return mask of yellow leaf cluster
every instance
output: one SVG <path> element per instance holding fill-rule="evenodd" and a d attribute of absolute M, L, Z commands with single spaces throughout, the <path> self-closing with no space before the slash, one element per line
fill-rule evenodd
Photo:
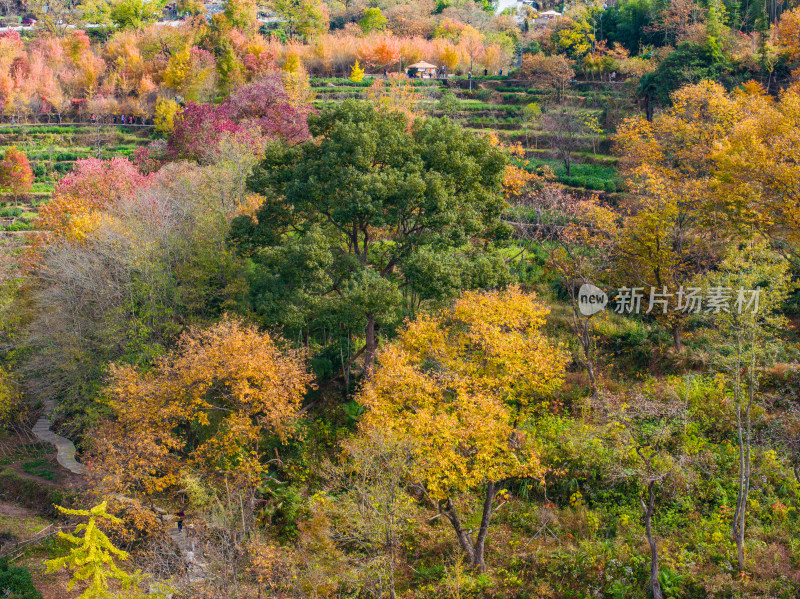
<path fill-rule="evenodd" d="M 465 293 L 449 311 L 435 315 L 422 315 L 410 322 L 397 341 L 384 349 L 373 377 L 362 390 L 358 402 L 368 407 L 363 426 L 393 433 L 410 441 L 415 448 L 414 474 L 435 500 L 475 488 L 488 480 L 534 475 L 540 471 L 539 458 L 533 442 L 517 428 L 535 406 L 561 385 L 567 357 L 561 348 L 551 343 L 540 331 L 548 311 L 534 296 L 512 287 L 506 291 Z"/>

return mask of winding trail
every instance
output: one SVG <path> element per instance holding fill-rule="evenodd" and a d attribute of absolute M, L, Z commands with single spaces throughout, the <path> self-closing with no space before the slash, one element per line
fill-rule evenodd
<path fill-rule="evenodd" d="M 85 475 L 85 467 L 75 459 L 76 449 L 72 441 L 51 431 L 52 422 L 51 417 L 55 407 L 55 400 L 48 400 L 45 404 L 44 411 L 33 427 L 32 432 L 37 439 L 53 445 L 57 448 L 57 461 L 64 468 L 77 475 Z M 168 529 L 167 533 L 178 548 L 187 566 L 187 574 L 192 582 L 204 580 L 206 564 L 202 563 L 194 539 L 189 537 L 185 528 L 179 531 L 177 526 Z M 161 508 L 156 508 L 164 520 L 170 521 L 176 518 Z M 127 499 L 122 496 L 118 499 Z"/>
<path fill-rule="evenodd" d="M 83 475 L 85 471 L 83 465 L 76 461 L 75 456 L 76 450 L 74 444 L 68 439 L 55 433 L 51 429 L 52 423 L 51 416 L 55 408 L 55 400 L 52 399 L 45 402 L 45 407 L 44 411 L 32 429 L 34 436 L 40 440 L 54 445 L 57 449 L 57 460 L 60 465 L 74 474 Z"/>

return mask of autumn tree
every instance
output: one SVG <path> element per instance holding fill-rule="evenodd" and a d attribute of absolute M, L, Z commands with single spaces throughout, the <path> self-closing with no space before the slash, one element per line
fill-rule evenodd
<path fill-rule="evenodd" d="M 162 76 L 162 84 L 173 90 L 182 97 L 185 102 L 197 102 L 208 101 L 212 99 L 215 85 L 216 63 L 213 55 L 209 52 L 199 48 L 186 45 L 171 55 Z"/>
<path fill-rule="evenodd" d="M 114 562 L 129 558 L 128 553 L 115 547 L 99 526 L 103 522 L 121 525 L 122 521 L 106 511 L 107 503 L 104 502 L 88 510 L 76 510 L 55 506 L 62 514 L 88 518 L 88 522 L 79 524 L 73 534 L 58 532 L 59 537 L 72 545 L 70 552 L 65 556 L 46 561 L 47 573 L 53 573 L 62 569 L 73 570 L 73 576 L 67 588 L 71 591 L 78 583 L 89 582 L 78 599 L 102 599 L 113 596 L 109 586 L 110 581 L 115 581 L 126 593 L 126 597 L 145 596 L 137 591 L 136 587 L 140 577 L 137 573 L 133 575 L 126 573 Z"/>
<path fill-rule="evenodd" d="M 460 31 L 458 45 L 461 48 L 469 63 L 468 69 L 470 73 L 473 71 L 473 66 L 476 61 L 481 62 L 485 50 L 484 45 L 484 36 L 476 29 L 468 24 L 461 32 Z"/>
<path fill-rule="evenodd" d="M 364 70 L 360 66 L 358 60 L 356 60 L 352 68 L 349 78 L 353 82 L 357 83 L 363 80 L 364 76 Z"/>
<path fill-rule="evenodd" d="M 171 133 L 174 128 L 174 122 L 175 116 L 179 109 L 178 103 L 173 100 L 161 97 L 156 103 L 153 117 L 156 131 L 167 134 Z"/>
<path fill-rule="evenodd" d="M 649 26 L 649 28 L 663 35 L 664 39 L 667 43 L 676 44 L 686 39 L 693 24 L 701 20 L 704 12 L 694 0 L 678 0 L 671 3 L 662 11 L 659 14 L 654 25 Z"/>
<path fill-rule="evenodd" d="M 381 111 L 368 104 L 349 101 L 308 119 L 314 142 L 274 152 L 250 180 L 250 188 L 267 198 L 255 217 L 242 217 L 233 222 L 233 235 L 240 250 L 250 255 L 255 265 L 251 299 L 255 309 L 266 322 L 283 325 L 308 340 L 312 333 L 322 333 L 323 344 L 333 343 L 338 357 L 341 335 L 363 334 L 363 344 L 343 366 L 363 354 L 367 371 L 373 363 L 381 329 L 396 325 L 404 309 L 415 309 L 421 301 L 451 296 L 463 288 L 490 287 L 505 279 L 505 265 L 493 254 L 491 241 L 504 233 L 499 218 L 504 206 L 501 188 L 507 160 L 503 152 L 446 120 L 431 119 L 409 122 L 402 113 Z"/>
<path fill-rule="evenodd" d="M 215 150 L 223 139 L 231 136 L 250 137 L 252 145 L 256 147 L 260 145 L 260 138 L 285 140 L 294 143 L 304 141 L 308 136 L 306 117 L 309 108 L 307 104 L 299 104 L 290 97 L 279 73 L 271 73 L 240 87 L 219 105 L 189 103 L 174 117 L 174 128 L 168 142 L 172 156 L 192 159 L 204 163 L 209 163 Z"/>
<path fill-rule="evenodd" d="M 107 161 L 91 158 L 78 160 L 73 170 L 57 182 L 53 199 L 40 210 L 38 228 L 51 234 L 57 239 L 83 239 L 88 231 L 96 224 L 99 212 L 131 196 L 133 192 L 147 185 L 148 178 L 140 173 L 134 164 L 125 158 L 118 157 Z"/>
<path fill-rule="evenodd" d="M 573 19 L 568 19 L 560 20 L 556 32 L 552 35 L 555 39 L 558 49 L 564 52 L 573 59 L 580 59 L 592 49 L 595 38 L 592 25 L 589 21 L 593 18 L 585 9 Z"/>
<path fill-rule="evenodd" d="M 485 570 L 485 544 L 493 514 L 501 501 L 503 480 L 540 475 L 542 466 L 526 422 L 541 402 L 560 386 L 567 356 L 540 331 L 549 311 L 532 296 L 514 288 L 501 292 L 466 292 L 449 311 L 432 315 L 421 315 L 407 324 L 397 341 L 382 349 L 374 376 L 367 382 L 356 400 L 368 408 L 361 427 L 363 434 L 381 430 L 409 441 L 413 457 L 406 484 L 422 505 L 437 511 L 450 522 L 463 552 L 473 568 Z M 462 508 L 469 504 L 468 495 L 478 492 L 483 495 L 478 534 L 467 530 Z"/>
<path fill-rule="evenodd" d="M 13 146 L 6 151 L 2 161 L 0 161 L 0 185 L 9 191 L 15 202 L 18 201 L 31 190 L 34 180 L 34 175 L 29 163 L 26 155 Z"/>
<path fill-rule="evenodd" d="M 660 321 L 672 332 L 676 348 L 680 348 L 682 332 L 691 311 L 689 304 L 678 293 L 696 277 L 707 272 L 721 257 L 738 224 L 736 219 L 728 219 L 724 201 L 709 192 L 715 172 L 714 152 L 739 118 L 739 108 L 719 84 L 706 81 L 684 88 L 673 95 L 673 108 L 656 116 L 651 123 L 640 117 L 627 120 L 619 127 L 616 139 L 623 172 L 630 188 L 635 195 L 627 210 L 619 240 L 617 264 L 620 284 L 630 288 L 638 285 L 649 294 L 652 289 L 662 301 L 651 307 L 650 314 Z"/>
<path fill-rule="evenodd" d="M 121 361 L 146 365 L 172 345 L 187 323 L 216 319 L 225 308 L 234 306 L 233 298 L 244 290 L 240 260 L 226 241 L 230 220 L 247 201 L 243 183 L 254 161 L 250 148 L 225 143 L 214 163 L 204 167 L 186 162 L 167 164 L 148 178 L 148 184 L 125 192 L 125 187 L 141 175 L 132 163 L 131 172 L 108 170 L 107 188 L 114 194 L 92 203 L 70 195 L 56 196 L 47 207 L 58 202 L 58 210 L 49 215 L 52 234 L 41 237 L 31 269 L 37 283 L 30 289 L 33 314 L 25 333 L 30 352 L 24 361 L 28 392 L 35 397 L 58 397 L 78 434 L 95 425 L 93 415 L 107 363 Z"/>
<path fill-rule="evenodd" d="M 713 193 L 733 222 L 745 227 L 755 227 L 785 249 L 797 262 L 800 252 L 800 192 L 797 185 L 797 161 L 800 156 L 800 145 L 796 133 L 800 115 L 800 90 L 796 85 L 783 92 L 777 102 L 765 94 L 763 88 L 751 84 L 733 98 L 739 110 L 728 134 L 713 151 L 714 170 Z"/>
<path fill-rule="evenodd" d="M 263 435 L 270 434 L 284 439 L 292 434 L 292 426 L 299 416 L 300 404 L 311 383 L 301 352 L 280 349 L 280 340 L 236 320 L 226 318 L 207 329 L 194 328 L 182 335 L 175 350 L 157 360 L 153 369 L 144 373 L 129 365 L 113 366 L 108 391 L 113 418 L 102 427 L 103 434 L 96 437 L 96 466 L 102 477 L 101 487 L 107 492 L 149 494 L 163 491 L 178 483 L 186 468 L 199 469 L 211 477 L 224 473 L 245 489 L 257 484 L 266 467 L 258 448 Z"/>
<path fill-rule="evenodd" d="M 401 54 L 399 40 L 393 36 L 386 33 L 374 33 L 364 38 L 359 46 L 358 53 L 358 57 L 362 63 L 371 68 L 387 68 L 402 60 Z"/>
<path fill-rule="evenodd" d="M 776 31 L 778 42 L 790 61 L 794 62 L 800 59 L 800 7 L 783 13 L 776 27 Z"/>
<path fill-rule="evenodd" d="M 520 69 L 520 76 L 535 83 L 546 86 L 554 91 L 558 102 L 562 101 L 567 85 L 575 77 L 575 73 L 570 64 L 569 60 L 562 56 L 546 56 L 541 53 L 536 54 L 524 54 Z"/>

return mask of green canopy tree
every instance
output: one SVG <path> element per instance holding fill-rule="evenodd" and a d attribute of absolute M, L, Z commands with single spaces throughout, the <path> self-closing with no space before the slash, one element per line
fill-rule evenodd
<path fill-rule="evenodd" d="M 367 34 L 374 31 L 384 30 L 389 20 L 384 16 L 379 8 L 374 7 L 372 8 L 365 8 L 362 19 L 358 20 L 358 24 L 366 35 Z"/>
<path fill-rule="evenodd" d="M 248 182 L 251 189 L 268 197 L 254 218 L 243 216 L 234 220 L 231 231 L 235 244 L 252 259 L 251 296 L 253 307 L 267 324 L 282 325 L 287 333 L 328 346 L 330 360 L 341 355 L 340 339 L 350 339 L 350 332 L 364 331 L 363 346 L 346 360 L 342 357 L 344 370 L 363 353 L 367 372 L 373 363 L 380 328 L 389 329 L 427 300 L 443 300 L 465 289 L 498 287 L 508 281 L 508 270 L 494 249 L 494 242 L 509 235 L 499 218 L 505 207 L 502 184 L 508 157 L 487 139 L 474 136 L 446 120 L 431 119 L 411 121 L 399 112 L 377 110 L 368 104 L 349 101 L 308 119 L 314 140 L 296 147 L 276 146 Z"/>
<path fill-rule="evenodd" d="M 84 20 L 105 25 L 114 25 L 122 29 L 141 29 L 147 25 L 158 20 L 166 3 L 164 0 L 84 0 L 80 5 L 79 9 Z"/>

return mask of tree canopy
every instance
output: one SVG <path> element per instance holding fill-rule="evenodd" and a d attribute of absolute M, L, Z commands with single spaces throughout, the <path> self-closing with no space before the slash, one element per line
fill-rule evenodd
<path fill-rule="evenodd" d="M 486 138 L 474 136 L 446 120 L 430 119 L 411 121 L 399 112 L 378 110 L 367 104 L 347 102 L 308 119 L 313 140 L 296 147 L 274 147 L 250 180 L 249 187 L 267 198 L 254 217 L 243 216 L 233 221 L 233 239 L 242 252 L 249 254 L 253 264 L 252 306 L 266 323 L 281 324 L 304 336 L 327 329 L 338 339 L 348 332 L 363 336 L 367 368 L 374 359 L 379 329 L 396 325 L 404 313 L 415 309 L 423 301 L 451 297 L 462 289 L 497 286 L 507 280 L 504 262 L 492 251 L 493 242 L 508 235 L 499 220 L 505 205 L 501 188 L 508 158 Z"/>

